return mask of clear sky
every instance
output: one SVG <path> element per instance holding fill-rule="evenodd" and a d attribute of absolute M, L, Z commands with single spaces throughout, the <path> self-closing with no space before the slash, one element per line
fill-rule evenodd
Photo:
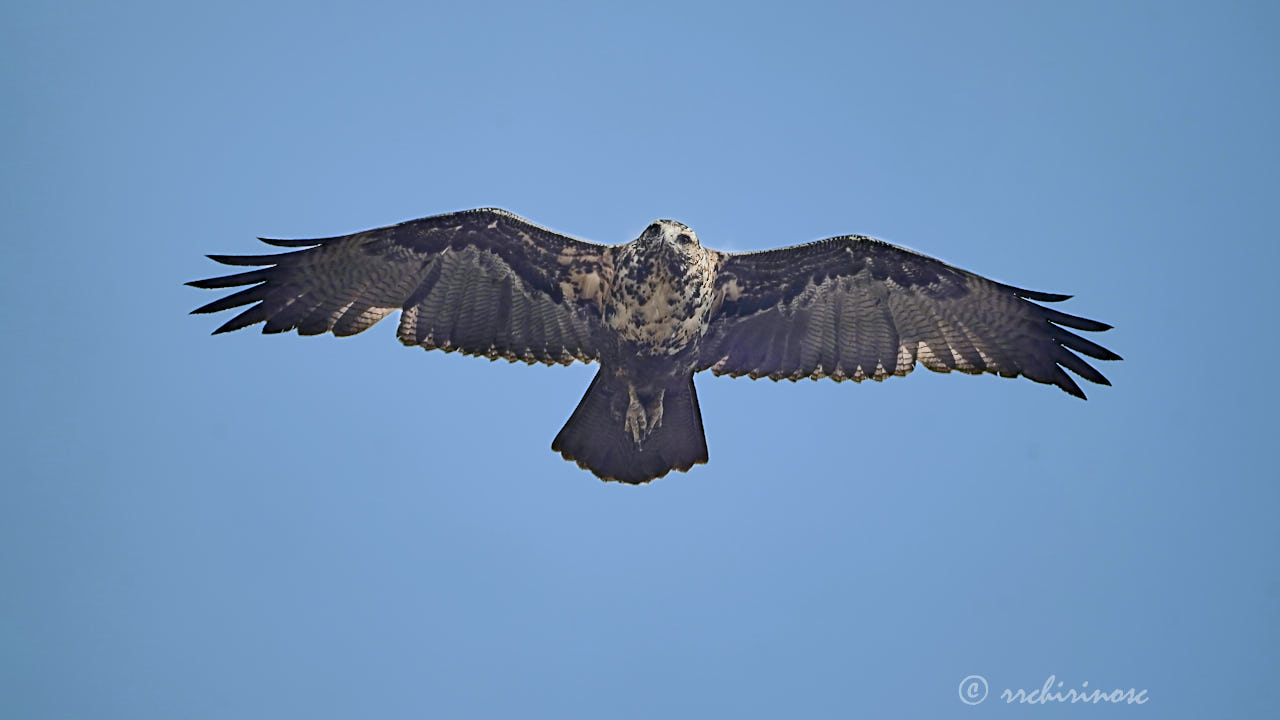
<path fill-rule="evenodd" d="M 10 718 L 447 718 L 1258 717 L 1274 711 L 1280 659 L 1280 475 L 1276 468 L 1276 201 L 1280 195 L 1278 14 L 1273 3 L 1027 3 L 843 4 L 119 3 L 30 2 L 0 10 L 4 231 L 0 269 L 4 475 L 0 491 L 0 715 Z M 1077 295 L 1059 308 L 1117 326 L 1099 339 L 1126 359 L 1100 365 L 1115 387 L 1087 386 L 1088 402 L 1027 381 L 918 372 L 880 384 L 784 383 L 697 377 L 712 462 L 639 488 L 604 484 L 548 450 L 595 369 L 512 366 L 400 347 L 391 320 L 353 338 L 208 334 L 224 319 L 186 314 L 217 295 L 181 285 L 221 271 L 202 254 L 260 252 L 255 236 L 323 237 L 479 205 L 502 207 L 568 234 L 610 244 L 632 239 L 654 218 L 678 218 L 718 250 L 761 249 L 853 232 L 876 235 L 1016 286 Z M 1068 688 L 1145 688 L 1149 703 L 1130 707 L 1006 707 L 1000 690 L 1040 688 L 1052 674 Z M 975 709 L 960 702 L 959 683 L 982 674 L 991 695 Z"/>

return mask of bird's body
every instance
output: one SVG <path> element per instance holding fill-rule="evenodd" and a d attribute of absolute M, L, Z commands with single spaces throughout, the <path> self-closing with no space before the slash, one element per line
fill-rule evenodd
<path fill-rule="evenodd" d="M 708 458 L 692 376 L 698 363 L 700 344 L 716 301 L 715 283 L 720 254 L 702 247 L 691 229 L 676 221 L 660 220 L 650 225 L 636 241 L 613 249 L 612 277 L 603 294 L 602 320 L 608 330 L 600 344 L 600 372 L 568 423 L 553 443 L 552 449 L 607 479 L 621 479 L 647 473 L 665 474 L 670 468 L 686 470 Z"/>
<path fill-rule="evenodd" d="M 436 216 L 345 236 L 319 240 L 263 240 L 276 246 L 307 248 L 268 256 L 210 256 L 219 262 L 260 268 L 189 284 L 204 288 L 252 286 L 195 310 L 206 313 L 250 305 L 216 333 L 265 322 L 264 332 L 353 334 L 402 309 L 398 335 L 405 344 L 532 363 L 600 362 L 600 371 L 551 448 L 605 479 L 637 484 L 708 460 L 693 378 L 696 371 L 777 379 L 881 379 L 910 372 L 917 360 L 932 370 L 1022 375 L 1084 397 L 1064 368 L 1096 383 L 1110 384 L 1071 349 L 1098 359 L 1119 359 L 1113 353 L 1064 329 L 1105 330 L 1108 326 L 1033 304 L 1067 298 L 1002 285 L 901 248 L 860 236 L 845 236 L 772 251 L 730 254 L 704 248 L 690 228 L 671 220 L 656 221 L 631 243 L 607 247 L 565 237 L 500 210 L 485 209 Z"/>

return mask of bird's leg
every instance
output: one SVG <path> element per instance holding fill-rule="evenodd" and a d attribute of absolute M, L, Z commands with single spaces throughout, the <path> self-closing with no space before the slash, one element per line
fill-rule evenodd
<path fill-rule="evenodd" d="M 661 425 L 663 413 L 663 400 L 665 393 L 665 389 L 660 389 L 655 392 L 643 390 L 638 391 L 634 384 L 628 383 L 629 402 L 625 417 L 624 426 L 631 435 L 634 442 L 638 448 L 655 429 Z"/>

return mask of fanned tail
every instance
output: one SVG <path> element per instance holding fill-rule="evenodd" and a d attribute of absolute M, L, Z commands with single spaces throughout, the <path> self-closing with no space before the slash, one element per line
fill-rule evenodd
<path fill-rule="evenodd" d="M 678 380 L 660 392 L 661 421 L 637 442 L 635 428 L 628 423 L 628 408 L 634 408 L 634 396 L 629 386 L 608 368 L 601 368 L 570 418 L 552 443 L 552 450 L 605 480 L 642 485 L 673 470 L 688 471 L 693 465 L 708 462 L 708 455 L 697 398 L 692 376 Z"/>

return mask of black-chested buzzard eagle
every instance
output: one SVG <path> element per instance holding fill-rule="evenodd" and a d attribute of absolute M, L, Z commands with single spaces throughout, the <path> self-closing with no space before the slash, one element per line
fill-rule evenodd
<path fill-rule="evenodd" d="M 567 237 L 498 209 L 480 209 L 434 216 L 339 237 L 302 240 L 262 240 L 269 245 L 299 249 L 268 255 L 211 255 L 216 262 L 254 270 L 187 283 L 202 289 L 250 286 L 194 310 L 203 314 L 250 306 L 215 330 L 216 334 L 265 322 L 263 332 L 349 335 L 363 331 L 393 311 L 401 310 L 398 335 L 403 344 L 530 363 L 599 362 L 601 367 L 581 401 L 552 444 L 552 449 L 606 480 L 637 484 L 707 461 L 708 456 L 693 379 L 694 372 L 788 379 L 878 380 L 908 374 L 918 362 L 930 370 L 1020 376 L 1086 397 L 1066 370 L 1094 383 L 1111 384 L 1076 352 L 1100 360 L 1119 360 L 1116 354 L 1068 330 L 1104 331 L 1110 326 L 1037 305 L 1070 297 L 1007 286 L 873 238 L 851 235 L 761 252 L 724 253 L 702 247 L 692 229 L 672 220 L 655 221 L 633 242 L 608 247 Z"/>

